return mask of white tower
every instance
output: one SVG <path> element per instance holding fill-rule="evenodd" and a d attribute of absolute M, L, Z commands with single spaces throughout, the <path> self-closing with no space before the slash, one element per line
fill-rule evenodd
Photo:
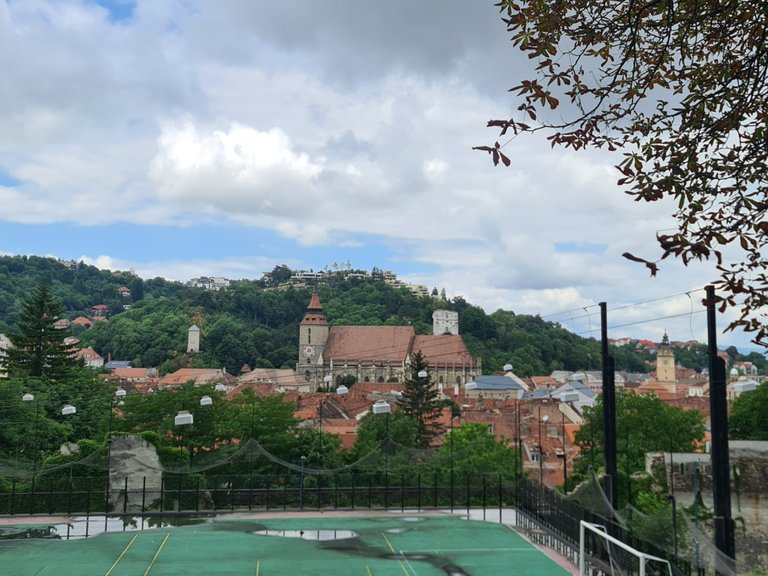
<path fill-rule="evenodd" d="M 433 335 L 442 335 L 446 334 L 455 335 L 459 335 L 459 327 L 458 312 L 446 310 L 435 310 L 433 313 Z"/>
<path fill-rule="evenodd" d="M 187 353 L 200 353 L 200 329 L 196 325 L 192 325 L 188 330 L 188 338 Z"/>

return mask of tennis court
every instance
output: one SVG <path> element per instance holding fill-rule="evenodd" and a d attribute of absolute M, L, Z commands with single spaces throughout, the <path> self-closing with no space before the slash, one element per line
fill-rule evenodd
<path fill-rule="evenodd" d="M 0 542 L 0 565 L 8 576 L 84 575 L 122 576 L 225 575 L 292 576 L 298 574 L 438 576 L 505 574 L 547 576 L 563 576 L 571 573 L 505 525 L 442 514 L 384 514 L 379 516 L 340 516 L 332 515 L 276 518 L 253 515 L 249 517 L 219 516 L 201 524 L 148 530 L 104 533 L 84 539 L 70 540 L 24 538 Z"/>

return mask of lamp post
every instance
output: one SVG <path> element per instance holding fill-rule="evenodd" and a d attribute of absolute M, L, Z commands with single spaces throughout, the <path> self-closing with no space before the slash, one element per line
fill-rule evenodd
<path fill-rule="evenodd" d="M 174 419 L 174 424 L 181 427 L 194 425 L 194 417 L 192 413 L 186 410 L 182 410 L 177 413 Z M 191 464 L 191 452 L 188 444 L 188 455 Z M 182 441 L 183 439 L 183 433 L 182 435 Z"/>
<path fill-rule="evenodd" d="M 563 461 L 563 468 L 564 482 L 563 486 L 564 494 L 568 494 L 567 481 L 567 453 L 566 434 L 565 417 L 565 413 L 561 411 L 562 421 L 562 439 Z"/>
<path fill-rule="evenodd" d="M 300 458 L 300 510 L 303 510 L 304 506 L 304 468 L 306 457 L 303 454 Z"/>
<path fill-rule="evenodd" d="M 539 407 L 538 431 L 539 439 L 539 457 L 540 479 L 540 488 L 543 489 L 544 483 L 544 471 L 543 464 L 544 454 L 542 440 L 542 432 L 541 427 L 542 423 L 546 423 L 549 419 L 548 415 L 541 416 L 541 411 Z"/>
<path fill-rule="evenodd" d="M 384 400 L 378 400 L 372 407 L 373 413 L 377 415 L 381 414 L 385 414 L 386 416 L 385 428 L 386 432 L 384 451 L 385 455 L 385 508 L 388 508 L 388 461 L 389 425 L 389 417 L 391 410 L 390 404 Z"/>
<path fill-rule="evenodd" d="M 111 430 L 114 407 L 126 394 L 126 391 L 122 388 L 118 387 L 115 392 L 113 398 L 110 398 L 109 404 L 108 427 L 106 443 L 107 441 L 107 455 L 106 476 L 105 497 L 104 508 L 105 506 L 104 530 L 107 531 L 107 514 L 110 500 L 111 478 L 111 449 L 112 443 Z"/>
<path fill-rule="evenodd" d="M 27 393 L 22 396 L 22 402 L 35 402 L 35 421 L 33 441 L 34 448 L 33 461 L 33 482 L 36 475 L 37 464 L 39 455 L 39 401 L 36 401 L 34 395 L 30 393 Z"/>
<path fill-rule="evenodd" d="M 68 416 L 76 414 L 77 410 L 75 406 L 70 404 L 65 404 L 60 411 L 63 416 Z M 70 466 L 69 479 L 69 486 L 70 494 L 72 489 L 73 475 L 73 466 L 70 462 L 69 468 Z M 34 482 L 32 491 L 34 492 Z"/>

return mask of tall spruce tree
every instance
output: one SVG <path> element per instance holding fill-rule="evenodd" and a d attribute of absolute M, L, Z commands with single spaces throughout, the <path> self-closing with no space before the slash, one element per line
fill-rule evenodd
<path fill-rule="evenodd" d="M 9 376 L 13 378 L 35 377 L 59 381 L 78 363 L 69 346 L 64 344 L 64 339 L 71 334 L 68 328 L 57 326 L 56 321 L 61 318 L 62 307 L 52 294 L 47 283 L 42 282 L 23 304 L 17 333 L 8 336 L 11 343 L 2 362 Z"/>
<path fill-rule="evenodd" d="M 410 373 L 404 383 L 404 390 L 397 403 L 399 408 L 407 416 L 413 419 L 418 424 L 418 434 L 417 443 L 424 448 L 429 445 L 433 437 L 437 435 L 442 429 L 438 421 L 441 411 L 437 389 L 433 386 L 428 368 L 430 367 L 420 350 L 414 356 L 410 368 Z"/>

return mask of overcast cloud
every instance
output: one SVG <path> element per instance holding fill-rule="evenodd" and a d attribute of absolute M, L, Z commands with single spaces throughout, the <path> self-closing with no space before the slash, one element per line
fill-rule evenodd
<path fill-rule="evenodd" d="M 611 316 L 611 324 L 639 322 L 610 334 L 660 339 L 665 329 L 673 339 L 706 338 L 699 293 L 685 295 L 716 278 L 712 266 L 663 262 L 658 279 L 620 256 L 627 251 L 654 258 L 656 231 L 671 228 L 674 206 L 638 204 L 616 187 L 615 157 L 596 152 L 575 153 L 552 149 L 540 136 L 516 138 L 504 146 L 513 166 L 494 169 L 487 155 L 472 151 L 471 146 L 493 142 L 497 134 L 483 127 L 488 119 L 508 117 L 517 106 L 507 89 L 527 71 L 528 61 L 514 53 L 493 3 L 461 0 L 387 1 L 121 0 L 0 0 L 0 206 L 0 252 L 47 254 L 182 280 L 201 274 L 254 279 L 277 264 L 314 270 L 348 258 L 354 267 L 393 269 L 407 280 L 441 288 L 492 311 L 498 308 L 547 316 L 580 333 L 589 333 L 599 322 L 593 304 L 605 300 L 611 309 L 660 297 L 656 304 L 623 308 Z M 208 238 L 216 254 L 163 250 L 144 239 L 150 229 L 171 238 L 216 225 L 258 235 L 258 241 L 246 247 L 219 235 Z M 749 337 L 729 334 L 722 341 L 744 346 Z M 65 224 L 70 235 L 66 250 L 56 236 Z M 104 227 L 98 243 L 87 231 L 94 226 Z M 649 320 L 688 312 L 689 317 Z"/>

